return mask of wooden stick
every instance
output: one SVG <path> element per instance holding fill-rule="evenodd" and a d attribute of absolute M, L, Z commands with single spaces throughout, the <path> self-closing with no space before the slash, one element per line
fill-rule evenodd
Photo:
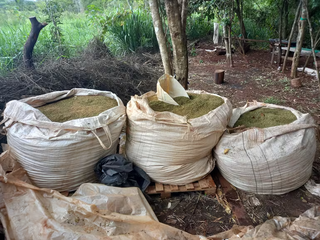
<path fill-rule="evenodd" d="M 294 30 L 297 23 L 297 21 L 299 14 L 301 6 L 301 1 L 300 1 L 296 12 L 294 22 L 292 26 L 292 27 L 288 41 L 288 49 L 287 51 L 283 62 L 282 71 L 283 72 L 285 71 L 286 63 L 289 53 L 289 51 L 291 46 L 291 42 L 293 35 Z"/>

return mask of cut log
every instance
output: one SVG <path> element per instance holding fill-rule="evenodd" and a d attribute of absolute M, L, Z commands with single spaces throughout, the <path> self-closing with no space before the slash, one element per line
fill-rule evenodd
<path fill-rule="evenodd" d="M 214 74 L 214 80 L 216 84 L 222 84 L 224 81 L 224 72 L 226 71 L 222 70 L 216 70 Z"/>
<path fill-rule="evenodd" d="M 47 24 L 48 23 L 41 23 L 35 18 L 37 17 L 31 17 L 29 18 L 32 25 L 30 34 L 24 46 L 23 57 L 24 63 L 26 68 L 33 69 L 34 67 L 32 59 L 32 55 L 34 47 L 36 43 L 40 32 Z"/>

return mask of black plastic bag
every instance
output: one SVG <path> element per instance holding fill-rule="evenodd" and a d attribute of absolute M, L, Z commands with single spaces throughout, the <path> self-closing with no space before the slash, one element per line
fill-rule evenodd
<path fill-rule="evenodd" d="M 97 164 L 95 168 L 95 172 L 98 177 L 99 181 L 104 184 L 109 186 L 126 187 L 139 187 L 144 192 L 151 182 L 149 176 L 140 168 L 136 166 L 131 162 L 126 159 L 123 155 L 118 154 L 114 154 L 106 157 L 100 160 Z"/>

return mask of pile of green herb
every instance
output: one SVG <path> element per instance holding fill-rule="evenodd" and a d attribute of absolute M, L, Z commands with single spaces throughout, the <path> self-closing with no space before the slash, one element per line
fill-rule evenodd
<path fill-rule="evenodd" d="M 265 128 L 282 125 L 288 124 L 296 120 L 297 119 L 296 117 L 291 111 L 283 109 L 277 109 L 279 108 L 274 109 L 262 107 L 245 113 L 241 115 L 241 116 L 235 124 L 234 127 L 243 126 L 250 128 L 249 127 Z"/>
<path fill-rule="evenodd" d="M 44 115 L 54 122 L 63 122 L 75 119 L 91 117 L 99 115 L 102 112 L 114 107 L 118 105 L 116 100 L 108 97 L 102 96 L 75 96 L 70 98 L 47 104 L 38 108 Z"/>
<path fill-rule="evenodd" d="M 162 101 L 159 101 L 156 95 L 148 98 L 149 102 L 149 106 L 155 111 L 162 112 L 167 111 L 183 116 L 187 116 L 188 119 L 196 118 L 202 116 L 215 109 L 224 103 L 224 100 L 221 98 L 213 95 L 207 94 L 200 94 L 188 93 L 190 98 L 184 97 L 177 97 L 173 99 L 180 105 L 174 105 L 166 103 Z"/>

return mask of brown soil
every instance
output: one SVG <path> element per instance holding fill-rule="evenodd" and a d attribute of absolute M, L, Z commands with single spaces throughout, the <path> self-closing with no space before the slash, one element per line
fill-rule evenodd
<path fill-rule="evenodd" d="M 305 113 L 310 113 L 320 125 L 320 96 L 318 83 L 315 78 L 300 72 L 298 74 L 303 84 L 302 88 L 291 88 L 290 83 L 290 72 L 291 62 L 288 61 L 288 66 L 285 73 L 278 72 L 276 64 L 270 65 L 271 54 L 267 50 L 252 50 L 244 56 L 239 53 L 233 55 L 234 67 L 229 67 L 226 63 L 225 56 L 205 51 L 205 49 L 213 50 L 213 44 L 206 42 L 202 42 L 196 48 L 196 56 L 189 56 L 189 89 L 196 90 L 203 90 L 229 98 L 234 108 L 244 106 L 246 102 L 254 100 L 291 107 Z M 257 225 L 274 216 L 297 217 L 306 210 L 320 203 L 320 197 L 312 195 L 303 187 L 284 195 L 258 195 L 242 191 L 231 186 L 227 187 L 218 180 L 219 171 L 215 169 L 212 174 L 218 187 L 223 193 L 221 197 L 227 200 L 234 213 L 230 215 L 226 212 L 228 207 L 218 202 L 219 196 L 215 197 L 200 195 L 204 205 L 199 201 L 196 193 L 176 195 L 163 201 L 154 196 L 151 204 L 160 221 L 170 225 L 194 234 L 202 234 L 208 236 L 230 228 L 236 218 L 236 223 L 242 225 Z M 314 165 L 312 179 L 320 184 L 320 145 L 318 141 L 318 147 Z M 225 84 L 214 84 L 214 71 L 219 69 L 225 70 Z M 168 202 L 179 202 L 173 210 L 168 208 Z M 303 57 L 299 65 L 303 65 L 305 60 Z"/>

